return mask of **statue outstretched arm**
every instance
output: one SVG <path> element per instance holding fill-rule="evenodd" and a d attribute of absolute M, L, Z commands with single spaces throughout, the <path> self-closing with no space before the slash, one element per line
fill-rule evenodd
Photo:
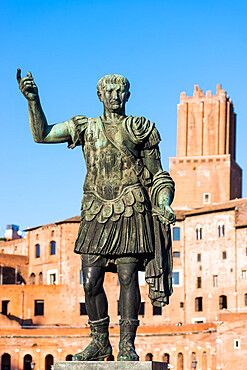
<path fill-rule="evenodd" d="M 59 143 L 68 142 L 71 140 L 71 136 L 69 132 L 69 127 L 67 122 L 62 123 L 53 125 L 48 125 L 45 115 L 41 106 L 37 87 L 30 72 L 27 73 L 27 77 L 21 78 L 21 71 L 19 68 L 17 71 L 17 79 L 20 89 L 22 93 L 28 101 L 29 113 L 29 122 L 33 137 L 35 142 L 40 143 Z"/>

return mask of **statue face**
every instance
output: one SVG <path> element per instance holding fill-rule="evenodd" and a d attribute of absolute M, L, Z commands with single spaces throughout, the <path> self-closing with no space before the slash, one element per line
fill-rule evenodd
<path fill-rule="evenodd" d="M 97 93 L 100 100 L 104 105 L 106 109 L 107 109 L 112 112 L 116 112 L 123 109 L 130 95 L 130 94 L 125 88 L 123 85 L 115 84 L 107 84 L 104 89 L 100 91 Z"/>

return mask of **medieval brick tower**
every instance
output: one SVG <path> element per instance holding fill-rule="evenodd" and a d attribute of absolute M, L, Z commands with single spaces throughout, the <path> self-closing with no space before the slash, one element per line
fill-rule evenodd
<path fill-rule="evenodd" d="M 207 91 L 205 95 L 200 89 L 198 85 L 195 85 L 193 97 L 187 97 L 183 91 L 180 96 L 180 104 L 178 104 L 177 135 L 177 157 L 170 159 L 170 172 L 176 184 L 176 193 L 173 208 L 192 208 L 204 206 L 208 204 L 224 202 L 237 198 L 241 198 L 242 190 L 242 170 L 235 161 L 236 141 L 236 116 L 233 105 L 229 97 L 224 90 L 221 89 L 221 85 L 217 85 L 217 94 L 212 96 L 211 91 Z"/>

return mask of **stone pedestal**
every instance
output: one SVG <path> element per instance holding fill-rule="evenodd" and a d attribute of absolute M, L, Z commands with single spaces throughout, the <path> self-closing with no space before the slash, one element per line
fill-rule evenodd
<path fill-rule="evenodd" d="M 127 370 L 131 369 L 136 370 L 167 370 L 167 364 L 162 362 L 140 361 L 139 362 L 133 361 L 88 361 L 62 361 L 54 363 L 54 370 Z"/>

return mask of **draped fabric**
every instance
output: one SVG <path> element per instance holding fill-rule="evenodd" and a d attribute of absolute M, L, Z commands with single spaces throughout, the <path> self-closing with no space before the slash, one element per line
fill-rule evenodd
<path fill-rule="evenodd" d="M 172 243 L 171 238 L 170 225 L 165 225 L 160 222 L 157 216 L 153 216 L 154 238 L 154 258 L 149 261 L 146 267 L 146 275 L 145 273 L 146 280 L 149 285 L 149 297 L 153 305 L 162 307 L 163 306 L 169 304 L 169 296 L 173 293 L 172 284 L 172 269 L 173 265 L 172 256 Z M 152 185 L 150 192 L 152 207 L 158 206 L 158 194 L 164 189 L 168 189 L 173 196 L 175 189 L 175 185 L 168 172 L 160 171 L 154 176 Z"/>

